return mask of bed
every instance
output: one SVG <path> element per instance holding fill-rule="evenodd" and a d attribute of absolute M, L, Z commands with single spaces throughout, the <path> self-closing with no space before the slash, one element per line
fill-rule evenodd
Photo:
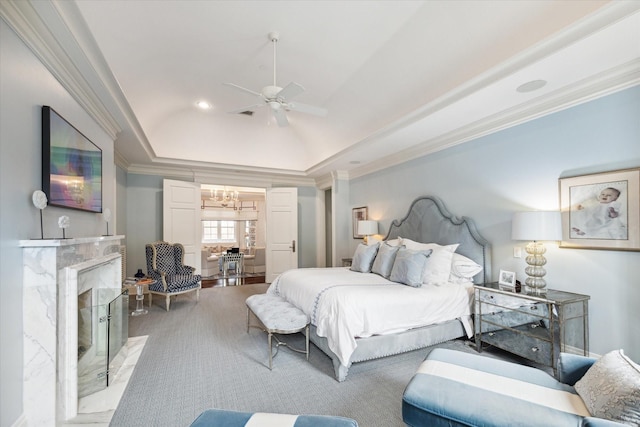
<path fill-rule="evenodd" d="M 380 263 L 375 272 L 355 271 L 349 268 L 307 268 L 290 270 L 281 274 L 270 286 L 267 292 L 279 295 L 305 312 L 311 319 L 311 341 L 332 359 L 336 380 L 345 381 L 351 364 L 414 350 L 461 337 L 472 337 L 473 284 L 488 282 L 491 276 L 490 244 L 478 232 L 472 220 L 466 217 L 458 218 L 449 213 L 441 200 L 433 196 L 424 196 L 413 201 L 406 216 L 400 220 L 394 220 L 384 241 L 385 248 L 379 247 L 378 255 L 391 250 L 389 244 L 400 245 L 403 254 L 397 249 L 391 277 L 380 274 Z M 446 274 L 436 269 L 436 261 L 443 251 L 455 252 L 455 259 L 465 259 L 467 264 L 475 264 L 474 275 L 460 280 L 449 273 L 452 256 L 448 258 Z M 404 265 L 413 266 L 413 260 L 425 258 L 432 263 L 434 277 L 423 285 L 404 277 L 413 274 L 400 268 L 405 255 L 413 258 Z M 355 256 L 361 258 L 359 252 L 370 249 L 359 245 Z"/>

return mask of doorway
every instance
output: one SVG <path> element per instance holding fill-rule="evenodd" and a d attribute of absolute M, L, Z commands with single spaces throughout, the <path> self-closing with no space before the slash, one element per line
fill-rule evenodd
<path fill-rule="evenodd" d="M 201 273 L 203 277 L 203 287 L 233 285 L 259 281 L 263 284 L 266 266 L 265 257 L 266 235 L 266 215 L 265 210 L 266 190 L 261 188 L 217 185 L 213 184 L 201 184 L 201 222 L 200 226 L 202 251 L 201 262 Z M 223 262 L 226 251 L 237 251 L 244 254 L 242 265 L 231 264 L 224 275 Z"/>

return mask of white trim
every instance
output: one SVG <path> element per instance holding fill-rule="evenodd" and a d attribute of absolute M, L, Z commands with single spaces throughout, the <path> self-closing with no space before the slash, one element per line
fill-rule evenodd
<path fill-rule="evenodd" d="M 294 427 L 295 424 L 298 417 L 297 415 L 282 414 L 266 413 L 254 413 L 244 426 L 246 427 Z"/>

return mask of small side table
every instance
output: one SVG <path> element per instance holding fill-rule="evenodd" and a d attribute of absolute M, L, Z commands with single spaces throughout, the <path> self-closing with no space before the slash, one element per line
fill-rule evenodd
<path fill-rule="evenodd" d="M 135 283 L 136 293 L 136 309 L 130 314 L 133 316 L 138 316 L 147 314 L 148 310 L 144 309 L 144 294 L 149 293 L 148 288 L 149 285 L 155 282 L 153 279 L 140 279 Z"/>

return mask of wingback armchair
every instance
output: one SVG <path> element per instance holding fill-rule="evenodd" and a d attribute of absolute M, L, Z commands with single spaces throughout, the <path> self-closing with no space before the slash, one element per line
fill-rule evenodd
<path fill-rule="evenodd" d="M 166 300 L 166 310 L 169 311 L 170 301 L 170 297 L 181 294 L 194 291 L 196 292 L 196 302 L 199 298 L 199 292 L 201 288 L 201 275 L 194 274 L 196 268 L 184 265 L 184 248 L 182 244 L 178 243 L 173 244 L 163 241 L 147 244 L 145 250 L 148 276 L 156 281 L 154 284 L 149 285 L 150 300 L 153 294 L 157 294 L 165 296 Z"/>

